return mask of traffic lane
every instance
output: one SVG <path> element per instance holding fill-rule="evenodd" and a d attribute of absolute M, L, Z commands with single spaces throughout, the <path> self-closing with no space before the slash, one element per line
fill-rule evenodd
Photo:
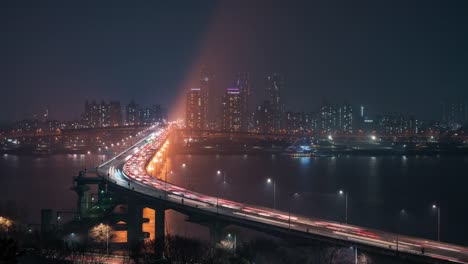
<path fill-rule="evenodd" d="M 383 237 L 388 237 L 384 240 L 380 240 L 374 241 L 366 236 L 358 235 L 357 236 L 351 232 L 343 232 L 339 233 L 333 228 L 327 227 L 317 228 L 317 225 L 309 223 L 297 222 L 296 224 L 300 225 L 304 225 L 304 223 L 306 227 L 311 227 L 316 230 L 327 231 L 331 234 L 328 235 L 338 235 L 344 237 L 348 239 L 353 236 L 358 239 L 363 240 L 368 243 L 373 243 L 380 246 L 390 246 L 394 244 L 388 244 L 393 242 L 391 236 L 388 236 L 388 233 L 377 232 Z M 194 207 L 201 208 L 208 204 L 213 204 L 213 200 L 218 198 L 206 196 L 183 189 L 185 193 L 178 193 L 183 196 L 179 198 L 182 203 L 185 195 L 186 200 L 194 206 Z M 271 213 L 276 215 L 277 212 L 270 210 L 261 209 L 254 207 L 249 207 L 252 212 L 258 213 L 257 220 L 272 224 L 281 225 L 285 225 L 284 220 L 284 212 L 280 212 L 283 214 L 280 218 L 280 222 L 271 219 L 272 217 Z M 427 252 L 436 257 L 441 257 L 434 253 L 442 253 L 448 255 L 445 248 L 437 247 L 435 248 L 430 248 L 431 252 Z M 232 207 L 232 204 L 239 205 L 239 203 L 233 202 L 227 202 L 228 200 L 222 200 L 217 206 L 223 206 Z M 403 249 L 415 251 L 418 246 L 413 244 L 413 245 L 404 245 L 403 243 L 402 248 Z M 150 182 L 147 178 L 143 183 L 146 185 Z M 220 212 L 225 213 L 236 215 L 235 213 L 225 210 L 229 212 Z M 330 224 L 331 223 L 335 224 L 337 223 L 323 221 L 322 222 Z M 147 173 L 143 173 L 145 177 L 148 177 Z M 152 188 L 159 188 L 153 184 Z M 349 226 L 344 226 L 347 228 L 356 228 Z M 247 205 L 241 204 L 242 207 Z M 167 189 L 162 190 L 167 192 Z M 176 199 L 175 196 L 171 198 Z M 272 218 L 277 218 L 276 216 Z M 205 207 L 210 208 L 208 206 Z M 219 211 L 219 207 L 217 210 Z M 412 246 L 412 248 L 408 247 Z M 311 222 L 310 220 L 307 221 Z"/>

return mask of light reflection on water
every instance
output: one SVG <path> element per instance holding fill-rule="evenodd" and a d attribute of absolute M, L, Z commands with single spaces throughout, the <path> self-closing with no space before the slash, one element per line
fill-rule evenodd
<path fill-rule="evenodd" d="M 452 227 L 445 231 L 446 239 L 468 244 L 467 237 L 460 232 L 468 233 L 468 227 L 463 223 L 468 222 L 468 207 L 459 196 L 454 194 L 454 190 L 464 193 L 461 183 L 468 184 L 468 163 L 466 157 L 388 156 L 352 156 L 346 155 L 334 157 L 306 158 L 297 159 L 286 156 L 249 156 L 248 160 L 244 160 L 242 155 L 214 157 L 193 155 L 190 160 L 185 156 L 174 157 L 174 164 L 187 163 L 187 173 L 191 175 L 190 186 L 197 190 L 214 196 L 218 194 L 216 171 L 220 166 L 227 171 L 230 179 L 227 198 L 269 207 L 272 207 L 272 191 L 264 182 L 269 177 L 276 179 L 277 207 L 283 210 L 290 208 L 290 195 L 296 192 L 307 193 L 294 206 L 296 212 L 309 216 L 321 217 L 342 222 L 344 213 L 344 202 L 337 195 L 339 189 L 343 188 L 349 193 L 350 207 L 349 217 L 351 222 L 359 225 L 394 230 L 397 212 L 403 208 L 410 208 L 411 219 L 403 229 L 405 233 L 434 238 L 434 219 L 426 207 L 434 201 L 444 197 L 443 201 L 448 206 L 465 210 L 451 210 L 446 212 L 446 219 L 457 219 L 446 224 Z M 176 184 L 187 186 L 187 180 L 177 174 L 173 179 Z M 444 181 L 439 180 L 444 174 Z"/>
<path fill-rule="evenodd" d="M 443 238 L 455 242 L 468 244 L 467 238 L 468 230 L 468 207 L 464 201 L 465 187 L 468 183 L 468 157 L 448 156 L 435 157 L 413 156 L 382 156 L 374 157 L 345 155 L 340 157 L 308 158 L 295 159 L 280 155 L 268 155 L 264 156 L 250 155 L 245 159 L 243 155 L 231 156 L 186 155 L 174 157 L 168 178 L 178 184 L 215 196 L 271 207 L 273 199 L 271 190 L 265 183 L 266 178 L 271 177 L 277 179 L 277 208 L 287 210 L 291 207 L 296 213 L 342 221 L 343 217 L 343 201 L 336 195 L 339 188 L 345 188 L 350 194 L 350 222 L 356 224 L 392 230 L 395 226 L 396 218 L 394 213 L 403 208 L 407 209 L 409 219 L 403 229 L 408 233 L 433 238 L 435 234 L 434 219 L 427 208 L 434 201 L 441 201 L 443 208 Z M 0 181 L 1 186 L 9 186 L 0 192 L 0 206 L 4 207 L 5 201 L 15 201 L 17 208 L 26 213 L 29 222 L 39 223 L 40 209 L 45 208 L 64 210 L 75 210 L 76 194 L 69 189 L 72 185 L 72 179 L 81 169 L 95 165 L 106 157 L 102 155 L 56 155 L 39 157 L 31 156 L 0 155 L 1 176 Z M 169 233 L 192 234 L 207 233 L 204 228 L 195 229 L 184 221 L 185 217 L 177 213 L 168 212 L 166 226 Z M 296 192 L 306 193 L 290 207 L 290 195 Z M 216 174 L 217 169 L 225 172 L 227 184 L 223 185 L 223 177 Z M 186 163 L 186 170 L 180 165 Z"/>

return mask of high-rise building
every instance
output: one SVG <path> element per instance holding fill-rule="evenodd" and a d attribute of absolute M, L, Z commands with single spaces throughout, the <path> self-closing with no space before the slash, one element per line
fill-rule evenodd
<path fill-rule="evenodd" d="M 322 133 L 327 133 L 334 132 L 336 125 L 336 108 L 331 105 L 327 103 L 325 103 L 321 106 L 320 111 L 320 129 Z"/>
<path fill-rule="evenodd" d="M 85 101 L 84 112 L 82 116 L 83 122 L 83 126 L 88 127 L 94 127 L 95 124 L 93 107 L 94 108 L 95 103 L 93 100 L 91 103 L 87 100 Z"/>
<path fill-rule="evenodd" d="M 304 113 L 300 112 L 291 112 L 289 111 L 285 113 L 285 127 L 287 131 L 287 133 L 294 133 L 292 134 L 303 133 L 306 129 L 307 131 L 306 117 Z"/>
<path fill-rule="evenodd" d="M 109 120 L 110 126 L 117 126 L 121 125 L 122 121 L 122 111 L 121 107 L 120 102 L 116 101 L 111 101 L 109 104 L 109 116 L 110 114 Z"/>
<path fill-rule="evenodd" d="M 315 113 L 292 112 L 285 112 L 285 124 L 286 132 L 290 134 L 296 134 L 309 133 L 316 132 L 319 128 L 317 116 Z"/>
<path fill-rule="evenodd" d="M 251 88 L 250 73 L 246 72 L 241 72 L 236 75 L 236 77 L 234 83 L 234 87 L 235 87 L 239 88 L 241 99 L 241 112 L 242 114 L 241 119 L 242 125 L 241 129 L 242 131 L 246 131 L 247 130 L 249 121 L 248 121 L 250 110 L 250 108 Z"/>
<path fill-rule="evenodd" d="M 108 104 L 103 101 L 101 103 L 97 103 L 93 100 L 90 104 L 87 100 L 85 103 L 85 111 L 83 117 L 84 126 L 90 128 L 94 128 L 105 127 L 110 126 L 110 111 L 109 113 L 110 108 Z"/>
<path fill-rule="evenodd" d="M 227 88 L 223 97 L 223 117 L 222 126 L 223 130 L 233 132 L 241 131 L 243 128 L 243 122 L 247 121 L 245 118 L 245 113 L 243 112 L 243 108 L 242 93 L 239 88 Z"/>
<path fill-rule="evenodd" d="M 187 92 L 186 101 L 186 129 L 194 129 L 199 130 L 205 128 L 205 102 L 203 92 L 200 88 L 192 88 Z"/>
<path fill-rule="evenodd" d="M 383 114 L 377 115 L 375 126 L 376 130 L 381 134 L 394 135 L 400 135 L 402 134 L 411 135 L 415 134 L 419 132 L 419 123 L 417 119 L 413 116 L 407 117 L 402 114 L 396 113 L 387 113 Z"/>
<path fill-rule="evenodd" d="M 272 130 L 275 132 L 279 132 L 281 129 L 281 122 L 283 110 L 283 103 L 281 99 L 281 92 L 284 88 L 285 84 L 285 78 L 281 75 L 274 73 L 267 76 L 265 82 L 265 90 L 266 100 L 270 102 L 272 122 Z"/>
<path fill-rule="evenodd" d="M 164 114 L 160 105 L 153 105 L 152 107 L 140 108 L 140 106 L 133 101 L 125 107 L 125 123 L 122 119 L 122 108 L 119 101 L 111 101 L 107 104 L 104 100 L 100 103 L 85 101 L 85 110 L 82 116 L 83 121 L 82 124 L 83 127 L 94 128 L 125 125 L 136 125 L 149 124 L 163 120 Z"/>
<path fill-rule="evenodd" d="M 320 130 L 324 133 L 353 133 L 353 111 L 352 106 L 346 103 L 339 105 L 332 105 L 326 102 L 320 107 Z"/>
<path fill-rule="evenodd" d="M 460 98 L 455 102 L 441 102 L 441 122 L 451 129 L 455 130 L 462 126 L 467 125 L 468 121 L 468 103 L 464 100 Z"/>
<path fill-rule="evenodd" d="M 151 122 L 162 122 L 164 118 L 165 120 L 164 113 L 164 112 L 161 106 L 162 105 L 156 104 L 151 107 Z"/>
<path fill-rule="evenodd" d="M 163 119 L 163 111 L 160 105 L 152 105 L 151 107 L 147 107 L 141 108 L 138 109 L 138 119 L 140 124 L 148 125 L 157 122 L 161 122 Z"/>
<path fill-rule="evenodd" d="M 214 108 L 213 103 L 214 103 L 213 96 L 213 84 L 214 76 L 206 67 L 202 67 L 200 74 L 200 95 L 201 93 L 203 112 L 202 110 L 203 120 L 203 128 L 210 128 L 210 126 L 214 122 L 215 116 L 215 112 L 210 110 Z"/>
<path fill-rule="evenodd" d="M 138 110 L 139 108 L 139 106 L 133 101 L 127 105 L 126 108 L 126 124 L 129 125 L 136 125 L 140 123 Z"/>
<path fill-rule="evenodd" d="M 255 128 L 256 132 L 263 133 L 271 133 L 276 131 L 273 131 L 273 119 L 271 103 L 270 101 L 264 101 L 262 104 L 257 106 L 255 113 Z"/>
<path fill-rule="evenodd" d="M 93 100 L 90 104 L 87 100 L 85 103 L 85 111 L 83 116 L 84 126 L 91 128 L 101 127 L 102 125 L 102 113 L 102 105 Z"/>
<path fill-rule="evenodd" d="M 342 133 L 346 133 L 350 134 L 353 133 L 353 111 L 352 106 L 346 103 L 345 103 L 338 107 L 337 115 L 338 113 L 338 119 L 337 130 Z"/>
<path fill-rule="evenodd" d="M 110 120 L 109 105 L 107 104 L 103 101 L 101 101 L 101 102 L 98 106 L 98 122 L 97 127 L 106 127 L 110 126 Z"/>
<path fill-rule="evenodd" d="M 151 123 L 152 121 L 152 117 L 151 108 L 147 107 L 142 108 L 138 109 L 138 118 L 141 124 L 145 124 L 146 125 Z"/>
<path fill-rule="evenodd" d="M 364 131 L 366 126 L 365 125 L 366 116 L 365 109 L 365 108 L 362 104 L 359 108 L 359 112 L 354 115 L 355 118 L 354 125 L 353 129 L 356 131 L 361 130 L 358 132 L 363 133 Z"/>

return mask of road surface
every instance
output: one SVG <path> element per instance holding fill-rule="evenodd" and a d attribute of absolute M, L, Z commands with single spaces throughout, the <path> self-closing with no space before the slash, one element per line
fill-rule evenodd
<path fill-rule="evenodd" d="M 146 131 L 138 142 L 102 165 L 98 169 L 99 174 L 114 183 L 137 192 L 160 199 L 164 199 L 168 202 L 190 206 L 198 209 L 216 213 L 235 218 L 245 219 L 288 229 L 366 245 L 418 255 L 423 255 L 456 263 L 468 263 L 468 248 L 451 244 L 395 234 L 378 230 L 330 221 L 305 217 L 263 207 L 245 204 L 216 197 L 209 196 L 177 186 L 152 175 L 150 173 L 165 154 L 170 143 L 167 139 L 171 128 L 152 127 Z"/>

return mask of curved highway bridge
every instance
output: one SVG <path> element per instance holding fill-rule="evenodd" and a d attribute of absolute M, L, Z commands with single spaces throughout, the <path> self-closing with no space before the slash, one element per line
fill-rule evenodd
<path fill-rule="evenodd" d="M 163 159 L 169 143 L 168 139 L 171 128 L 152 127 L 148 134 L 137 143 L 105 163 L 98 167 L 98 174 L 106 180 L 111 188 L 129 193 L 137 197 L 146 204 L 157 204 L 156 214 L 162 216 L 156 219 L 156 230 L 164 229 L 164 210 L 173 209 L 188 215 L 192 220 L 200 222 L 215 221 L 227 225 L 232 224 L 263 231 L 273 234 L 279 234 L 309 238 L 346 246 L 355 246 L 359 249 L 397 256 L 425 263 L 468 263 L 468 248 L 451 244 L 443 243 L 420 238 L 397 235 L 392 233 L 324 220 L 304 217 L 268 208 L 245 204 L 202 194 L 171 184 L 159 177 L 153 176 L 154 165 Z M 131 224 L 141 227 L 131 215 L 137 211 L 132 211 L 129 204 L 128 240 L 138 239 L 138 234 L 131 230 Z M 164 231 L 159 231 L 159 235 L 163 235 Z"/>

